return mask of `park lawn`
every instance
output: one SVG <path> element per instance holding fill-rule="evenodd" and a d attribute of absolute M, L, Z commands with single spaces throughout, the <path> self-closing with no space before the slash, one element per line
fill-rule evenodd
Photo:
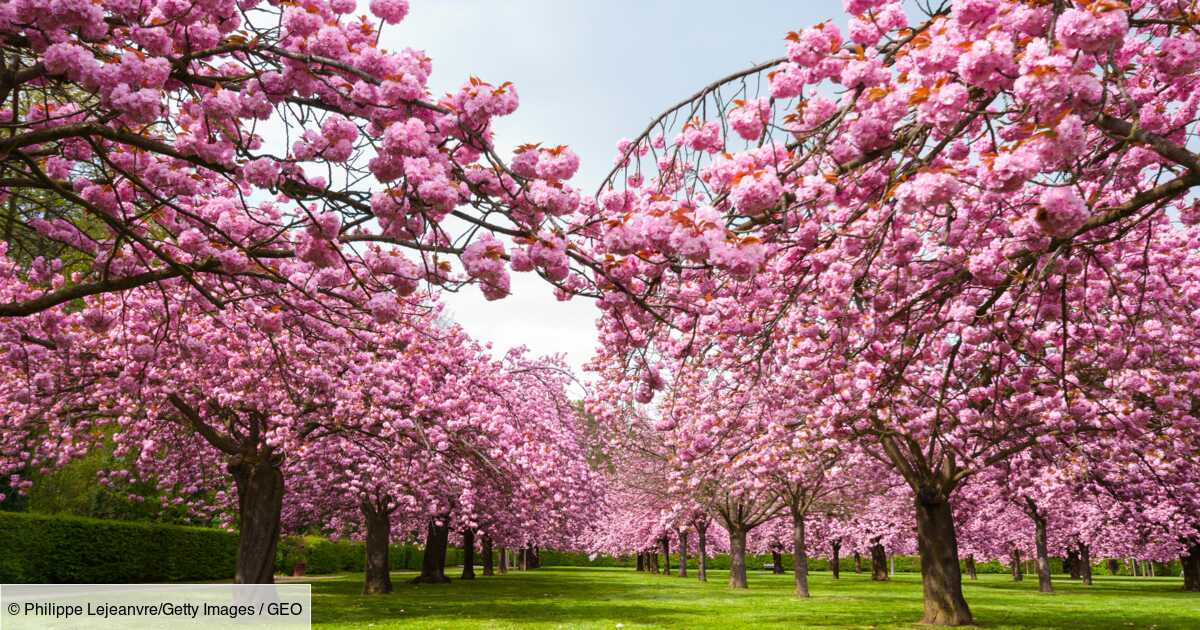
<path fill-rule="evenodd" d="M 726 630 L 745 628 L 916 628 L 922 613 L 920 574 L 899 574 L 888 583 L 874 583 L 865 575 L 845 574 L 835 582 L 827 572 L 810 576 L 813 597 L 805 602 L 791 597 L 792 576 L 751 572 L 749 591 L 734 592 L 726 588 L 727 571 L 711 571 L 710 582 L 638 573 L 631 569 L 555 567 L 440 585 L 413 585 L 406 582 L 412 573 L 394 573 L 396 591 L 389 596 L 360 596 L 361 573 L 312 582 L 314 630 L 360 629 L 559 628 L 710 628 Z M 1035 575 L 1015 584 L 1009 576 L 991 574 L 965 583 L 965 593 L 979 624 L 986 628 L 1055 628 L 1094 629 L 1152 628 L 1156 630 L 1200 628 L 1200 595 L 1182 592 L 1180 578 L 1099 577 L 1091 588 L 1055 575 L 1056 594 L 1038 594 Z"/>

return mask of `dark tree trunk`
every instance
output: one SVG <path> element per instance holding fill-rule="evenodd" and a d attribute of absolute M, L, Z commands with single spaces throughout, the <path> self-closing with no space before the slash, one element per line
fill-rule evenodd
<path fill-rule="evenodd" d="M 636 570 L 639 572 L 644 572 L 645 568 L 644 564 L 644 554 L 640 552 L 636 554 Z"/>
<path fill-rule="evenodd" d="M 682 529 L 678 531 L 679 549 L 679 563 L 678 576 L 685 578 L 687 577 L 687 562 L 688 540 L 688 535 L 686 530 Z"/>
<path fill-rule="evenodd" d="M 234 478 L 239 501 L 239 545 L 235 573 L 235 584 L 273 584 L 276 549 L 279 538 L 284 486 L 280 458 L 276 456 L 267 456 L 256 462 L 250 462 L 239 456 L 230 461 L 227 467 Z"/>
<path fill-rule="evenodd" d="M 808 565 L 806 543 L 806 525 L 804 515 L 798 512 L 793 512 L 793 557 L 794 591 L 795 597 L 806 598 L 810 597 L 808 581 Z"/>
<path fill-rule="evenodd" d="M 782 565 L 783 560 L 781 552 L 776 550 L 771 550 L 772 558 L 772 574 L 783 574 L 785 571 Z"/>
<path fill-rule="evenodd" d="M 498 570 L 500 574 L 507 574 L 509 565 L 508 558 L 508 549 L 504 547 L 500 547 L 498 550 L 498 555 L 499 565 Z"/>
<path fill-rule="evenodd" d="M 870 549 L 871 555 L 872 580 L 877 581 L 887 581 L 889 577 L 886 564 L 887 560 L 885 547 L 876 539 L 873 543 Z"/>
<path fill-rule="evenodd" d="M 1109 574 L 1114 576 L 1118 574 L 1119 568 L 1119 562 L 1115 559 L 1107 559 L 1106 566 Z"/>
<path fill-rule="evenodd" d="M 1200 543 L 1194 543 L 1189 547 L 1187 555 L 1181 556 L 1181 562 L 1183 567 L 1184 587 L 1184 591 L 1195 592 L 1200 592 Z"/>
<path fill-rule="evenodd" d="M 1132 572 L 1135 577 L 1139 577 L 1143 576 L 1143 571 L 1137 559 L 1131 559 L 1132 568 Z"/>
<path fill-rule="evenodd" d="M 540 560 L 540 548 L 537 546 L 531 546 L 531 566 L 535 569 L 541 567 Z"/>
<path fill-rule="evenodd" d="M 1047 523 L 1046 518 L 1039 510 L 1036 504 L 1029 497 L 1025 497 L 1026 512 L 1034 522 L 1035 528 L 1035 548 L 1036 570 L 1039 582 L 1039 591 L 1048 593 L 1053 591 L 1049 570 L 1047 535 Z"/>
<path fill-rule="evenodd" d="M 658 556 L 656 551 L 647 552 L 648 568 L 648 572 L 657 574 L 659 571 Z"/>
<path fill-rule="evenodd" d="M 665 533 L 660 541 L 663 554 L 663 562 L 662 573 L 665 575 L 670 575 L 671 571 L 670 564 L 670 556 L 669 551 L 670 549 L 669 538 Z"/>
<path fill-rule="evenodd" d="M 489 535 L 485 534 L 482 539 L 483 571 L 483 576 L 494 576 L 493 551 L 493 543 Z"/>
<path fill-rule="evenodd" d="M 701 524 L 697 524 L 698 540 L 698 579 L 702 582 L 707 582 L 707 566 L 706 543 L 707 522 Z"/>
<path fill-rule="evenodd" d="M 1092 568 L 1090 554 L 1090 549 L 1088 545 L 1081 543 L 1079 545 L 1079 561 L 1082 583 L 1089 586 L 1093 584 Z"/>
<path fill-rule="evenodd" d="M 1036 570 L 1038 575 L 1039 591 L 1045 593 L 1053 592 L 1049 567 L 1047 525 L 1045 518 L 1039 515 L 1034 517 L 1035 529 Z"/>
<path fill-rule="evenodd" d="M 739 527 L 729 529 L 730 545 L 730 588 L 739 589 L 748 588 L 746 569 L 746 531 Z"/>
<path fill-rule="evenodd" d="M 977 580 L 977 570 L 976 563 L 975 559 L 973 555 L 969 555 L 965 562 L 968 575 L 969 579 L 973 580 Z"/>
<path fill-rule="evenodd" d="M 1077 548 L 1069 548 L 1063 562 L 1063 566 L 1064 572 L 1068 573 L 1071 579 L 1081 579 L 1081 569 L 1079 557 L 1079 553 Z"/>
<path fill-rule="evenodd" d="M 462 532 L 462 540 L 464 555 L 461 579 L 466 580 L 471 579 L 475 579 L 474 562 L 474 556 L 475 552 L 474 543 L 474 530 L 468 528 Z"/>
<path fill-rule="evenodd" d="M 449 516 L 443 516 L 441 525 L 437 524 L 434 518 L 429 519 L 420 575 L 414 578 L 411 582 L 416 584 L 425 583 L 436 584 L 450 582 L 449 578 L 445 574 L 445 564 L 449 532 Z"/>
<path fill-rule="evenodd" d="M 832 551 L 830 567 L 832 574 L 832 579 L 836 580 L 840 579 L 840 540 L 836 540 L 831 543 L 831 553 Z"/>
<path fill-rule="evenodd" d="M 1023 581 L 1023 575 L 1021 563 L 1021 558 L 1020 549 L 1014 548 L 1010 555 L 1010 562 L 1012 569 L 1012 577 L 1014 581 Z"/>
<path fill-rule="evenodd" d="M 856 574 L 861 574 L 863 570 L 862 557 L 861 553 L 859 551 L 855 551 L 853 555 L 854 559 L 854 570 Z"/>
<path fill-rule="evenodd" d="M 924 601 L 924 611 L 923 624 L 950 626 L 964 625 L 973 623 L 971 612 L 963 595 L 955 527 L 951 505 L 948 500 L 934 492 L 918 491 L 916 503 L 918 547 L 921 565 Z"/>
<path fill-rule="evenodd" d="M 391 512 L 388 508 L 386 500 L 375 502 L 364 498 L 361 504 L 366 528 L 366 555 L 363 594 L 386 594 L 394 591 L 390 576 L 389 548 L 391 524 L 390 518 Z"/>

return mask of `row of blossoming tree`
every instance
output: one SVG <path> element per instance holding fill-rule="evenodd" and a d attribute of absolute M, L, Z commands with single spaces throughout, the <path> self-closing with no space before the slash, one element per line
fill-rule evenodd
<path fill-rule="evenodd" d="M 1195 492 L 1200 400 L 1196 395 L 1198 278 L 1200 157 L 1197 153 L 1199 16 L 1188 2 L 962 0 L 906 4 L 891 0 L 847 0 L 848 29 L 825 22 L 787 35 L 786 55 L 719 80 L 660 115 L 637 137 L 623 142 L 590 224 L 597 258 L 603 260 L 600 379 L 591 409 L 611 431 L 615 456 L 634 463 L 618 475 L 624 492 L 658 489 L 649 517 L 659 531 L 707 517 L 727 531 L 735 586 L 744 585 L 746 534 L 783 515 L 792 522 L 798 595 L 807 594 L 803 571 L 809 519 L 860 523 L 858 548 L 879 548 L 889 524 L 920 553 L 927 624 L 966 624 L 973 620 L 961 588 L 961 555 L 996 557 L 1034 544 L 1042 590 L 1049 590 L 1047 549 L 1167 557 L 1183 557 L 1187 589 L 1200 590 L 1200 514 Z"/>
<path fill-rule="evenodd" d="M 268 551 L 283 523 L 319 522 L 378 541 L 418 520 L 443 545 L 451 523 L 511 546 L 535 530 L 558 536 L 573 508 L 539 513 L 532 505 L 608 505 L 612 514 L 647 515 L 596 541 L 642 551 L 668 529 L 707 546 L 721 528 L 735 559 L 750 545 L 791 546 L 801 568 L 810 537 L 872 554 L 877 574 L 886 548 L 916 547 L 922 562 L 926 623 L 971 623 L 959 560 L 1025 552 L 1030 530 L 1044 589 L 1049 550 L 1185 558 L 1185 586 L 1200 590 L 1196 344 L 1200 294 L 1197 124 L 1200 16 L 1187 0 L 961 0 L 904 4 L 897 0 L 846 0 L 847 33 L 828 21 L 786 35 L 786 55 L 715 81 L 621 143 L 615 167 L 593 199 L 566 185 L 580 163 L 568 148 L 524 144 L 507 160 L 497 152 L 491 123 L 517 108 L 516 87 L 474 79 L 439 99 L 427 89 L 432 63 L 422 52 L 380 48 L 381 26 L 406 18 L 405 0 L 372 0 L 363 18 L 352 0 L 83 2 L 12 1 L 0 6 L 0 112 L 5 251 L 0 300 L 5 350 L 5 471 L 62 463 L 109 435 L 137 470 L 114 472 L 114 481 L 147 473 L 199 509 L 237 513 L 243 537 L 241 579 L 268 579 Z M 510 271 L 537 273 L 565 297 L 588 295 L 600 306 L 598 383 L 589 400 L 613 475 L 605 502 L 593 502 L 558 364 L 513 355 L 496 364 L 438 316 L 428 290 L 476 284 L 490 300 L 507 295 Z M 744 585 L 744 562 L 734 564 L 733 584 Z"/>
<path fill-rule="evenodd" d="M 576 209 L 580 196 L 566 185 L 579 160 L 566 148 L 529 148 L 508 165 L 492 150 L 491 121 L 517 108 L 516 88 L 471 79 L 458 91 L 437 100 L 426 88 L 432 62 L 419 51 L 380 48 L 380 28 L 407 16 L 406 0 L 373 0 L 369 16 L 354 17 L 355 1 L 42 2 L 18 0 L 0 5 L 0 117 L 7 131 L 0 143 L 0 192 L 5 208 L 0 260 L 0 338 L 2 348 L 0 472 L 16 492 L 26 491 L 35 476 L 98 448 L 111 449 L 119 465 L 97 481 L 118 490 L 154 484 L 159 500 L 181 506 L 197 520 L 238 527 L 237 582 L 271 582 L 281 531 L 318 532 L 366 539 L 366 592 L 390 591 L 388 544 L 395 537 L 422 539 L 426 547 L 420 581 L 445 581 L 445 550 L 453 537 L 470 555 L 479 545 L 490 573 L 493 551 L 568 545 L 592 512 L 596 485 L 584 458 L 577 410 L 565 393 L 574 376 L 559 358 L 536 358 L 517 348 L 499 360 L 444 316 L 435 291 L 475 283 L 490 300 L 508 294 L 507 265 L 540 273 L 566 290 L 584 286 L 570 271 L 558 217 Z M 522 245 L 511 256 L 496 234 Z"/>

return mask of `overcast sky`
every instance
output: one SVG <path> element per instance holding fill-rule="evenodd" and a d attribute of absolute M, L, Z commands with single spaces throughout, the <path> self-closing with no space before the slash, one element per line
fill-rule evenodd
<path fill-rule="evenodd" d="M 522 105 L 514 114 L 498 121 L 496 141 L 504 156 L 516 145 L 533 142 L 568 145 L 580 155 L 582 167 L 571 183 L 591 195 L 613 164 L 616 140 L 638 134 L 657 113 L 715 79 L 735 71 L 784 54 L 786 33 L 833 17 L 841 21 L 842 0 L 609 1 L 561 0 L 412 0 L 409 16 L 402 24 L 384 29 L 383 47 L 394 50 L 405 47 L 424 50 L 433 60 L 431 86 L 436 96 L 455 90 L 472 74 L 496 85 L 507 80 L 516 84 Z M 538 354 L 564 353 L 577 370 L 594 353 L 596 308 L 588 299 L 558 302 L 547 285 L 533 274 L 513 274 L 513 295 L 496 302 L 486 302 L 474 287 L 445 297 L 452 314 L 476 339 L 492 342 L 497 353 L 523 344 Z"/>

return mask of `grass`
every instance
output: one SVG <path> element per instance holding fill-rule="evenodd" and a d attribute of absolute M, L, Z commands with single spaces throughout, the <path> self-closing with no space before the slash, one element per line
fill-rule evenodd
<path fill-rule="evenodd" d="M 749 591 L 732 591 L 726 588 L 727 571 L 711 571 L 710 582 L 638 573 L 633 570 L 561 567 L 434 585 L 410 585 L 406 581 L 411 574 L 395 573 L 396 592 L 386 596 L 360 596 L 361 573 L 313 581 L 313 629 L 322 630 L 362 629 L 585 628 L 709 628 L 728 630 L 743 628 L 915 628 L 922 614 L 920 575 L 899 573 L 888 583 L 872 583 L 866 575 L 845 574 L 835 582 L 827 572 L 810 576 L 813 597 L 805 602 L 791 597 L 791 576 L 751 572 Z M 1200 594 L 1182 592 L 1180 578 L 1099 577 L 1091 588 L 1055 575 L 1055 594 L 1038 594 L 1035 577 L 1016 584 L 1007 575 L 980 575 L 979 581 L 965 583 L 966 596 L 979 625 L 986 628 L 1051 628 L 1096 629 L 1147 628 L 1158 630 L 1200 628 Z"/>

